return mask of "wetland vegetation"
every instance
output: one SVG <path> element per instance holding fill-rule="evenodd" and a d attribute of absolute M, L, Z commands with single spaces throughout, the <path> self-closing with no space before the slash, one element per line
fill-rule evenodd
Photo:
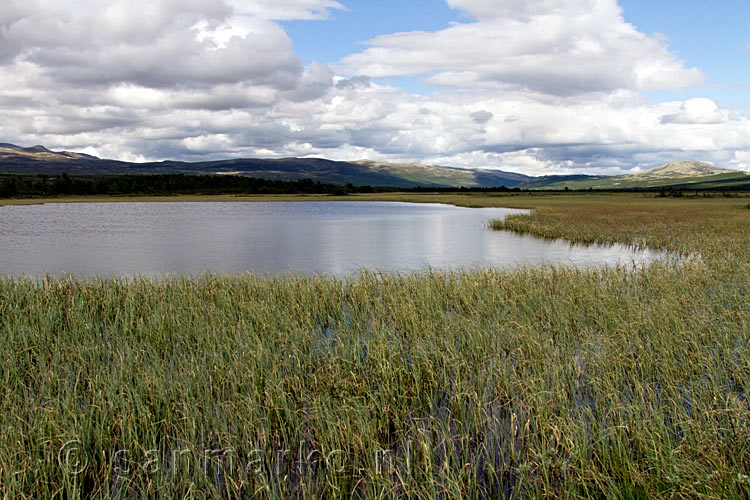
<path fill-rule="evenodd" d="M 251 275 L 153 280 L 0 280 L 0 494 L 5 498 L 744 498 L 750 497 L 750 438 L 748 394 L 750 387 L 750 218 L 746 198 L 660 198 L 637 195 L 522 195 L 516 196 L 383 194 L 361 198 L 535 209 L 531 214 L 508 217 L 498 228 L 584 242 L 615 242 L 675 251 L 694 258 L 635 269 L 524 268 L 519 270 L 383 275 L 366 272 L 353 279 L 309 277 L 260 279 Z"/>

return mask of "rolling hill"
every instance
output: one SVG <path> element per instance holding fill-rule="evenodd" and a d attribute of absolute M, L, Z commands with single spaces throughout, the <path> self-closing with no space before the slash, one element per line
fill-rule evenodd
<path fill-rule="evenodd" d="M 682 189 L 750 189 L 750 174 L 741 171 L 718 168 L 708 163 L 691 161 L 671 162 L 659 167 L 631 174 L 614 176 L 558 175 L 536 177 L 490 169 L 467 169 L 411 163 L 401 164 L 364 160 L 349 162 L 314 158 L 236 159 L 201 162 L 170 161 L 139 163 L 102 159 L 90 155 L 65 151 L 55 152 L 42 146 L 24 147 L 4 143 L 0 145 L 0 174 L 24 174 L 101 176 L 167 174 L 206 175 L 235 175 L 275 180 L 300 180 L 305 178 L 326 183 L 380 186 L 401 188 L 422 187 L 474 187 L 485 188 L 500 187 L 530 189 L 657 189 L 663 187 Z"/>
<path fill-rule="evenodd" d="M 522 187 L 548 189 L 652 189 L 664 187 L 683 189 L 742 188 L 750 188 L 750 174 L 742 171 L 718 168 L 708 163 L 691 161 L 682 161 L 668 163 L 659 167 L 630 174 L 614 176 L 571 176 L 567 178 L 560 176 L 551 176 L 544 178 L 537 178 L 527 183 Z"/>
<path fill-rule="evenodd" d="M 9 144 L 0 144 L 0 173 L 58 175 L 64 172 L 70 175 L 89 175 L 93 176 L 163 174 L 211 175 L 238 175 L 263 178 L 270 180 L 298 180 L 306 178 L 327 183 L 397 187 L 496 187 L 500 186 L 515 187 L 533 178 L 524 175 L 496 170 L 477 170 L 432 166 L 413 163 L 399 164 L 369 161 L 345 162 L 314 158 L 250 159 L 237 159 L 203 162 L 185 162 L 173 161 L 134 163 L 102 159 L 88 155 L 66 152 L 53 152 L 41 146 L 25 148 Z"/>
<path fill-rule="evenodd" d="M 718 168 L 706 162 L 686 161 L 680 162 L 670 162 L 662 166 L 648 170 L 630 174 L 633 178 L 637 178 L 647 180 L 658 180 L 679 178 L 708 176 L 729 173 L 735 173 L 738 171 Z"/>

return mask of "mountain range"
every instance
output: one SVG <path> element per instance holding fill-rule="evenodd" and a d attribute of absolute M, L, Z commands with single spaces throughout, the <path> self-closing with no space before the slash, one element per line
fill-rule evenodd
<path fill-rule="evenodd" d="M 166 161 L 139 163 L 102 159 L 87 154 L 64 151 L 58 153 L 42 146 L 24 147 L 0 142 L 0 174 L 23 174 L 100 176 L 162 174 L 210 175 L 237 175 L 276 180 L 297 180 L 306 178 L 327 183 L 380 186 L 401 188 L 420 187 L 470 187 L 489 188 L 503 186 L 509 188 L 542 189 L 626 189 L 669 187 L 702 189 L 711 188 L 750 188 L 750 174 L 740 171 L 717 168 L 707 163 L 688 161 L 668 163 L 660 167 L 631 174 L 614 176 L 560 175 L 535 177 L 492 169 L 467 169 L 411 163 L 390 163 L 364 160 L 350 162 L 311 158 L 239 159 L 199 162 Z"/>

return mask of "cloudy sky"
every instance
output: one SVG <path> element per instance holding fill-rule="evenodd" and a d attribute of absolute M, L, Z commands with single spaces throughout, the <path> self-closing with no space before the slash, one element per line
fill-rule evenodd
<path fill-rule="evenodd" d="M 1 0 L 0 23 L 0 141 L 84 152 L 103 157 L 135 161 L 169 159 L 197 160 L 239 157 L 317 156 L 340 160 L 371 159 L 499 169 L 537 175 L 560 173 L 620 173 L 657 166 L 671 160 L 705 160 L 725 168 L 750 169 L 750 3 L 746 0 L 391 0 Z"/>

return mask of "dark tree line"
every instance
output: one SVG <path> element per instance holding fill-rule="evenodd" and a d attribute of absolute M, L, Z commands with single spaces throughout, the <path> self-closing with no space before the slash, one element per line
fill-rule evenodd
<path fill-rule="evenodd" d="M 268 180 L 250 177 L 223 175 L 189 175 L 179 174 L 155 175 L 91 176 L 72 176 L 64 173 L 57 176 L 41 175 L 0 175 L 0 198 L 65 196 L 70 195 L 165 195 L 192 194 L 236 194 L 240 195 L 263 194 L 316 194 L 345 195 L 355 193 L 380 193 L 400 191 L 420 193 L 445 193 L 449 192 L 470 193 L 501 193 L 588 192 L 592 192 L 591 188 L 580 190 L 561 189 L 540 191 L 501 186 L 495 187 L 389 187 L 344 185 L 320 182 L 309 179 L 295 180 Z M 692 193 L 693 197 L 701 193 L 705 196 L 721 194 L 728 196 L 735 195 L 737 191 L 748 190 L 750 184 L 731 188 L 716 187 L 693 190 L 669 186 L 661 187 L 595 190 L 600 193 L 613 192 L 656 192 L 658 196 L 671 196 L 678 197 Z"/>
<path fill-rule="evenodd" d="M 169 174 L 165 175 L 130 175 L 101 177 L 83 176 L 72 176 L 64 173 L 58 176 L 36 175 L 10 175 L 0 176 L 0 198 L 78 195 L 160 195 L 193 194 L 315 194 L 346 195 L 352 193 L 372 193 L 402 191 L 421 192 L 491 192 L 521 191 L 517 188 L 509 189 L 503 186 L 491 188 L 414 187 L 410 188 L 394 187 L 355 186 L 351 184 L 344 185 L 320 182 L 309 179 L 295 180 L 267 180 L 258 178 L 239 176 Z"/>
<path fill-rule="evenodd" d="M 159 195 L 182 194 L 345 194 L 352 192 L 372 192 L 375 188 L 323 183 L 307 179 L 293 181 L 269 180 L 248 177 L 228 176 L 155 175 L 96 177 L 72 177 L 66 174 L 52 177 L 42 175 L 30 176 L 20 176 L 14 175 L 0 177 L 0 197 L 79 195 Z"/>

